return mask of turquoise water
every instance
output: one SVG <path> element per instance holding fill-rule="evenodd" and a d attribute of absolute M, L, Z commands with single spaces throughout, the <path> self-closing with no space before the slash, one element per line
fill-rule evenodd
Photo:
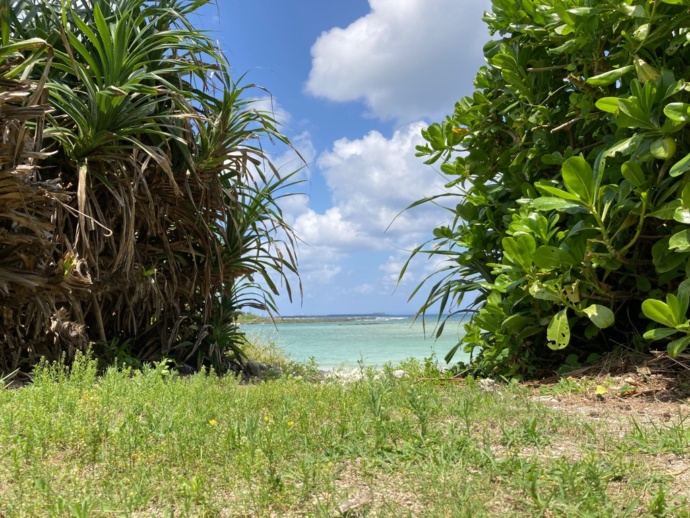
<path fill-rule="evenodd" d="M 320 368 L 327 369 L 341 367 L 356 367 L 361 359 L 365 365 L 382 365 L 387 362 L 397 363 L 407 358 L 413 357 L 421 360 L 436 355 L 437 361 L 443 364 L 443 357 L 457 342 L 463 331 L 460 319 L 447 322 L 442 338 L 434 340 L 432 336 L 433 322 L 427 321 L 426 338 L 421 321 L 413 322 L 412 317 L 358 317 L 351 319 L 341 318 L 336 322 L 280 323 L 275 326 L 271 324 L 243 324 L 241 328 L 249 338 L 261 341 L 272 340 L 295 360 L 303 362 L 313 357 Z M 465 359 L 464 353 L 458 352 L 453 361 Z M 299 322 L 299 318 L 292 321 Z"/>

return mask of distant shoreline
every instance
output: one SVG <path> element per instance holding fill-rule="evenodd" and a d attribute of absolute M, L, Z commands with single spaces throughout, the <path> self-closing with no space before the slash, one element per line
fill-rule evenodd
<path fill-rule="evenodd" d="M 300 324 L 323 323 L 330 323 L 366 321 L 374 321 L 382 319 L 401 319 L 412 318 L 414 315 L 397 315 L 375 314 L 367 315 L 336 315 L 314 316 L 290 316 L 274 318 L 251 315 L 242 316 L 238 321 L 239 325 L 258 324 Z"/>

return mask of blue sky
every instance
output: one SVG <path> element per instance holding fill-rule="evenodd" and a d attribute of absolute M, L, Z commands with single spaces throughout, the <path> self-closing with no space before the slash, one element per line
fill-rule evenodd
<path fill-rule="evenodd" d="M 273 97 L 259 100 L 260 105 L 274 110 L 286 134 L 309 164 L 301 173 L 300 195 L 292 196 L 282 203 L 286 218 L 303 241 L 298 250 L 304 298 L 290 303 L 284 296 L 277 300 L 282 315 L 386 312 L 391 314 L 414 313 L 422 300 L 406 301 L 417 283 L 439 265 L 421 260 L 415 261 L 401 284 L 396 288 L 397 276 L 411 249 L 430 238 L 432 229 L 448 219 L 446 211 L 431 206 L 403 214 L 388 228 L 396 214 L 418 198 L 442 192 L 444 180 L 433 167 L 425 166 L 414 155 L 422 127 L 451 113 L 455 102 L 472 91 L 472 79 L 483 62 L 481 48 L 490 36 L 480 16 L 490 7 L 490 0 L 220 0 L 203 8 L 194 22 L 218 41 L 232 65 L 236 78 L 246 73 L 244 81 L 265 87 Z M 273 158 L 284 172 L 300 166 L 295 154 L 284 149 L 276 149 Z"/>

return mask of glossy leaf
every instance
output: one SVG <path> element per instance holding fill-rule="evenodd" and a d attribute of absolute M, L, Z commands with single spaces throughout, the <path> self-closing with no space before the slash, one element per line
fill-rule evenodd
<path fill-rule="evenodd" d="M 624 178 L 636 187 L 640 187 L 646 183 L 646 178 L 643 172 L 641 166 L 637 162 L 631 161 L 626 161 L 621 167 L 621 172 Z"/>
<path fill-rule="evenodd" d="M 690 153 L 683 158 L 672 166 L 669 172 L 670 177 L 675 177 L 680 175 L 684 173 L 690 169 Z"/>
<path fill-rule="evenodd" d="M 587 205 L 591 206 L 595 196 L 595 183 L 592 168 L 583 157 L 572 157 L 564 162 L 561 172 L 566 189 L 571 193 L 575 195 Z"/>
<path fill-rule="evenodd" d="M 619 98 L 615 97 L 603 97 L 596 101 L 595 105 L 599 110 L 617 115 L 619 112 Z"/>
<path fill-rule="evenodd" d="M 608 308 L 599 304 L 593 304 L 583 310 L 583 311 L 588 317 L 598 328 L 603 329 L 612 326 L 615 321 L 614 313 Z"/>
<path fill-rule="evenodd" d="M 547 333 L 548 347 L 554 350 L 564 349 L 570 343 L 570 330 L 567 315 L 567 309 L 563 309 L 556 314 L 552 319 L 547 328 Z"/>
<path fill-rule="evenodd" d="M 690 230 L 684 230 L 673 235 L 670 239 L 669 244 L 669 248 L 676 251 L 683 252 L 690 251 Z"/>
<path fill-rule="evenodd" d="M 515 238 L 509 237 L 503 239 L 503 249 L 504 247 L 506 257 L 512 262 L 520 265 L 524 268 L 529 268 L 532 264 L 532 260 L 536 247 L 536 242 L 532 236 L 523 234 Z"/>
<path fill-rule="evenodd" d="M 538 283 L 533 283 L 529 288 L 529 293 L 535 298 L 541 300 L 545 300 L 557 302 L 561 302 L 561 297 L 556 293 L 552 290 Z"/>
<path fill-rule="evenodd" d="M 595 76 L 590 77 L 585 81 L 589 84 L 595 86 L 606 86 L 615 82 L 627 74 L 633 71 L 635 67 L 633 65 L 629 65 L 623 67 L 606 72 Z"/>
<path fill-rule="evenodd" d="M 690 208 L 686 207 L 678 207 L 675 211 L 673 215 L 673 219 L 678 222 L 690 225 Z"/>
<path fill-rule="evenodd" d="M 665 106 L 663 111 L 666 116 L 675 121 L 683 122 L 687 122 L 690 118 L 690 104 L 686 103 L 681 103 L 678 102 L 674 103 L 670 103 Z"/>
<path fill-rule="evenodd" d="M 650 151 L 655 158 L 662 160 L 666 160 L 670 158 L 675 154 L 676 148 L 675 140 L 671 136 L 667 136 L 655 140 L 651 143 L 650 147 Z"/>
<path fill-rule="evenodd" d="M 533 200 L 532 203 L 536 209 L 542 211 L 559 210 L 561 211 L 569 209 L 579 208 L 583 207 L 581 203 L 568 200 L 562 198 L 550 197 L 541 197 Z"/>
<path fill-rule="evenodd" d="M 690 343 L 690 336 L 685 336 L 685 337 L 675 340 L 669 343 L 667 347 L 667 350 L 670 357 L 675 358 L 687 348 Z"/>
<path fill-rule="evenodd" d="M 666 338 L 678 332 L 676 329 L 665 327 L 660 328 L 656 328 L 648 331 L 644 333 L 643 338 L 654 341 L 655 340 Z"/>
<path fill-rule="evenodd" d="M 667 304 L 662 301 L 654 299 L 646 299 L 642 304 L 642 310 L 644 315 L 648 318 L 656 322 L 671 328 L 676 327 L 676 321 L 672 311 Z"/>
<path fill-rule="evenodd" d="M 533 259 L 535 265 L 541 268 L 549 270 L 560 268 L 572 265 L 572 260 L 570 256 L 562 250 L 556 247 L 543 245 L 536 249 Z"/>

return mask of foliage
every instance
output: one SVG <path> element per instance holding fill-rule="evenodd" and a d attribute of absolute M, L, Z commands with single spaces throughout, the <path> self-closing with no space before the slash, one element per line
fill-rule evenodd
<path fill-rule="evenodd" d="M 444 311 L 458 311 L 469 296 L 471 318 L 462 341 L 446 358 L 450 360 L 459 347 L 478 352 L 476 368 L 505 375 L 532 375 L 575 354 L 583 360 L 591 353 L 602 353 L 620 344 L 648 348 L 640 336 L 657 322 L 686 334 L 687 294 L 672 295 L 690 273 L 690 190 L 687 173 L 690 168 L 690 133 L 685 126 L 690 118 L 690 83 L 686 84 L 690 13 L 687 0 L 493 0 L 493 11 L 484 17 L 495 38 L 483 46 L 487 64 L 477 73 L 474 93 L 456 104 L 454 114 L 422 131 L 427 143 L 417 149 L 429 165 L 441 161 L 441 171 L 448 177 L 447 193 L 440 197 L 452 202 L 450 224 L 434 229 L 433 247 L 424 244 L 412 253 L 447 258 L 446 266 L 416 289 L 436 279 L 420 312 L 439 307 Z M 669 343 L 669 354 L 676 355 L 690 343 L 688 336 Z M 662 304 L 674 312 L 673 321 L 659 320 Z M 654 330 L 645 336 L 667 341 L 670 331 Z M 666 305 L 656 300 L 668 296 Z"/>
<path fill-rule="evenodd" d="M 53 58 L 53 50 L 45 41 L 35 38 L 15 42 L 9 39 L 7 25 L 2 23 L 2 46 L 0 50 L 0 132 L 3 142 L 0 153 L 0 277 L 0 300 L 2 304 L 0 315 L 0 372 L 7 372 L 24 360 L 35 363 L 43 352 L 39 344 L 31 344 L 41 339 L 46 330 L 53 330 L 54 341 L 60 341 L 62 336 L 70 336 L 77 328 L 61 325 L 62 315 L 55 304 L 64 299 L 71 290 L 77 290 L 87 282 L 79 273 L 79 264 L 74 264 L 74 268 L 66 270 L 53 260 L 58 252 L 50 232 L 54 229 L 51 219 L 60 206 L 70 200 L 71 196 L 55 179 L 43 179 L 39 173 L 38 163 L 49 155 L 41 151 L 43 135 L 42 129 L 48 107 L 45 103 L 45 85 L 50 64 Z M 25 79 L 35 67 L 39 70 L 35 82 Z"/>
<path fill-rule="evenodd" d="M 265 140 L 288 145 L 271 114 L 255 110 L 251 98 L 253 85 L 240 86 L 230 76 L 230 66 L 209 37 L 195 28 L 188 19 L 205 1 L 89 0 L 77 3 L 17 1 L 7 3 L 2 12 L 3 37 L 8 41 L 41 42 L 54 56 L 51 64 L 23 57 L 14 61 L 11 73 L 39 81 L 51 109 L 44 123 L 34 125 L 41 150 L 41 180 L 58 186 L 68 195 L 41 215 L 42 234 L 53 248 L 42 252 L 53 269 L 82 282 L 48 301 L 42 292 L 33 291 L 46 318 L 38 322 L 37 312 L 24 302 L 13 306 L 2 332 L 23 345 L 10 361 L 7 350 L 1 369 L 34 362 L 30 349 L 55 360 L 63 350 L 70 356 L 93 340 L 96 353 L 107 362 L 115 361 L 114 353 L 135 363 L 166 356 L 195 369 L 207 364 L 222 368 L 230 352 L 241 361 L 240 337 L 234 321 L 245 306 L 275 312 L 273 298 L 281 286 L 292 296 L 287 273 L 296 273 L 292 231 L 284 222 L 277 203 L 281 192 L 292 184 L 291 175 L 280 176 L 261 146 Z M 31 279 L 33 266 L 25 264 L 20 278 Z M 9 307 L 11 298 L 1 298 L 0 305 Z"/>

